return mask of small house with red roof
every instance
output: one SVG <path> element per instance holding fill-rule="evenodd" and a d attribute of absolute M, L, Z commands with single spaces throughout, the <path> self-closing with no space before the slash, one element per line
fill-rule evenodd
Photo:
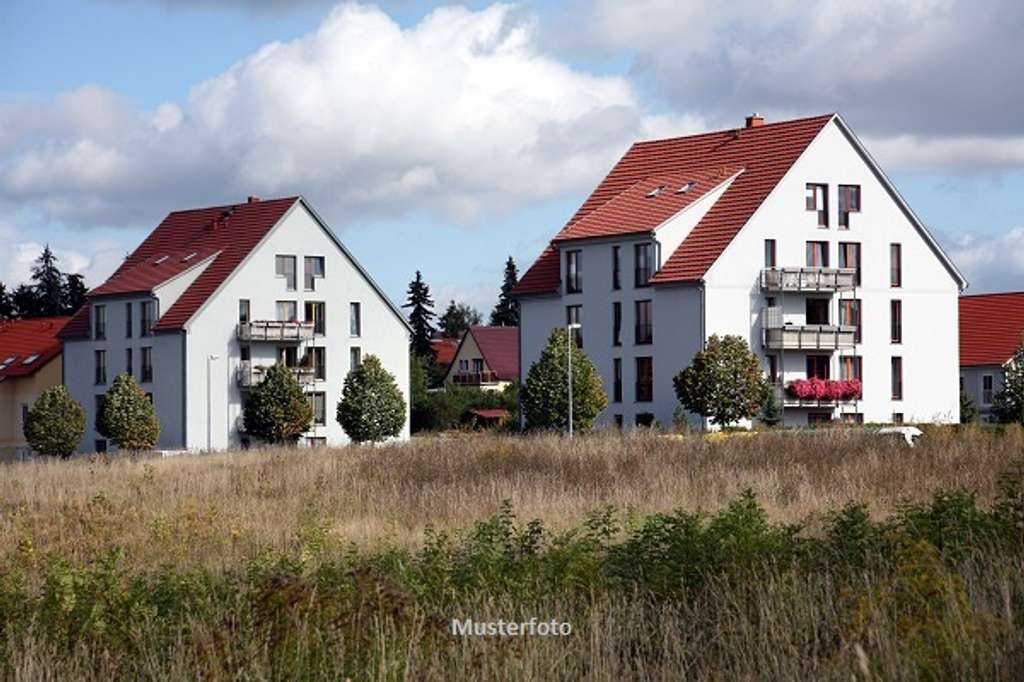
<path fill-rule="evenodd" d="M 446 386 L 458 386 L 478 388 L 486 390 L 502 390 L 518 377 L 519 340 L 517 327 L 489 326 L 472 326 L 464 333 L 443 381 Z"/>
<path fill-rule="evenodd" d="M 24 422 L 30 408 L 44 391 L 61 383 L 61 345 L 58 334 L 70 318 L 66 317 L 49 317 L 23 320 L 0 320 L 0 461 L 10 461 L 30 452 L 23 435 Z"/>
<path fill-rule="evenodd" d="M 840 419 L 852 422 L 958 421 L 957 299 L 967 282 L 839 114 L 826 115 L 770 123 L 753 114 L 740 127 L 692 136 L 637 142 L 625 153 L 524 274 L 513 293 L 520 305 L 520 378 L 538 360 L 553 328 L 573 325 L 573 336 L 599 370 L 610 402 L 597 423 L 625 425 L 673 422 L 678 403 L 672 381 L 713 335 L 738 335 L 747 341 L 776 390 L 786 425 L 805 425 Z M 829 389 L 811 397 L 799 389 L 820 378 Z"/>
<path fill-rule="evenodd" d="M 79 450 L 102 451 L 109 446 L 93 425 L 104 394 L 117 374 L 127 372 L 133 375 L 153 402 L 162 428 L 158 448 L 200 450 L 233 448 L 252 441 L 244 429 L 243 407 L 251 389 L 261 381 L 268 367 L 279 362 L 290 368 L 305 391 L 314 412 L 314 424 L 300 442 L 311 446 L 344 444 L 349 440 L 333 417 L 346 374 L 368 354 L 375 354 L 401 387 L 409 384 L 408 324 L 401 313 L 305 199 L 298 197 L 264 200 L 252 197 L 243 203 L 171 212 L 104 283 L 87 293 L 87 302 L 60 333 L 64 346 L 64 379 L 72 395 L 86 407 L 88 428 Z"/>
<path fill-rule="evenodd" d="M 1015 352 L 1024 342 L 1024 291 L 962 296 L 959 301 L 960 321 L 960 387 L 974 402 L 980 417 L 987 418 L 991 415 L 993 399 L 1003 389 L 1006 366 Z"/>

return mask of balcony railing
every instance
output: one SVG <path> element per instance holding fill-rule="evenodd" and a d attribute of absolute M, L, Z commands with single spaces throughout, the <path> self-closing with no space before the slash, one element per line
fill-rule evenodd
<path fill-rule="evenodd" d="M 764 348 L 775 350 L 836 350 L 853 348 L 856 342 L 857 327 L 850 325 L 796 325 L 784 322 L 781 308 L 777 306 L 763 307 L 761 318 Z"/>
<path fill-rule="evenodd" d="M 259 384 L 265 377 L 269 366 L 259 365 L 252 364 L 252 361 L 242 361 L 237 369 L 237 378 L 239 386 L 243 388 L 248 388 Z M 316 369 L 312 367 L 301 366 L 289 368 L 299 383 L 305 386 L 313 383 L 316 379 Z"/>
<path fill-rule="evenodd" d="M 238 324 L 237 333 L 239 341 L 261 341 L 278 342 L 287 341 L 298 342 L 314 338 L 315 329 L 313 322 L 288 321 L 251 321 Z"/>
<path fill-rule="evenodd" d="M 761 271 L 760 283 L 763 290 L 777 292 L 831 292 L 854 289 L 857 285 L 857 270 L 848 268 L 798 267 L 784 267 L 780 268 L 766 268 Z"/>
<path fill-rule="evenodd" d="M 777 401 L 786 408 L 832 408 L 847 405 L 851 405 L 856 403 L 857 399 L 852 397 L 836 398 L 798 398 L 790 394 L 782 384 L 775 383 L 773 386 Z"/>
<path fill-rule="evenodd" d="M 461 386 L 474 386 L 494 384 L 499 383 L 500 379 L 494 371 L 481 371 L 479 372 L 458 372 L 452 375 L 452 383 Z"/>

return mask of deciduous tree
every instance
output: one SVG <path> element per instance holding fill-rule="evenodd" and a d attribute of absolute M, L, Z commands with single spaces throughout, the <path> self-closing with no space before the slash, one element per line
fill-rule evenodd
<path fill-rule="evenodd" d="M 584 352 L 574 343 L 568 343 L 566 329 L 556 328 L 552 332 L 539 360 L 531 366 L 521 393 L 522 408 L 528 427 L 535 429 L 560 429 L 568 427 L 568 390 L 567 359 L 571 351 L 573 396 L 573 430 L 582 430 L 590 427 L 596 418 L 607 406 L 608 402 L 599 373 Z"/>
<path fill-rule="evenodd" d="M 709 418 L 713 424 L 724 426 L 755 416 L 765 403 L 770 387 L 759 366 L 758 360 L 741 337 L 733 335 L 722 336 L 712 335 L 708 340 L 704 349 L 696 354 L 691 365 L 677 374 L 673 380 L 675 391 L 682 406 L 692 412 Z"/>
<path fill-rule="evenodd" d="M 84 433 L 85 425 L 85 412 L 82 406 L 72 398 L 63 384 L 59 384 L 44 391 L 29 410 L 24 426 L 24 436 L 33 450 L 42 454 L 67 458 L 74 452 Z"/>
<path fill-rule="evenodd" d="M 120 449 L 132 451 L 149 450 L 155 447 L 160 435 L 160 426 L 152 403 L 136 382 L 132 376 L 126 373 L 121 373 L 115 378 L 111 387 L 104 395 L 102 402 L 102 413 L 96 421 L 101 433 L 118 445 Z"/>
<path fill-rule="evenodd" d="M 295 444 L 303 433 L 311 427 L 314 415 L 312 406 L 293 372 L 283 364 L 278 363 L 268 368 L 262 381 L 251 389 L 243 409 L 244 430 L 250 435 L 270 444 Z"/>
<path fill-rule="evenodd" d="M 345 380 L 342 397 L 337 406 L 337 420 L 351 440 L 356 443 L 381 441 L 400 435 L 406 419 L 406 406 L 405 399 L 392 374 L 386 370 L 376 356 L 368 354 L 358 366 L 350 371 Z"/>

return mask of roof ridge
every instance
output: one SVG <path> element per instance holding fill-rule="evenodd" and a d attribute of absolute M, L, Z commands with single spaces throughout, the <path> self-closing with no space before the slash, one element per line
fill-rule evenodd
<path fill-rule="evenodd" d="M 250 202 L 246 201 L 234 203 L 220 204 L 207 206 L 173 210 L 168 212 L 168 215 L 207 211 L 218 209 L 236 208 L 242 206 L 253 205 L 284 201 L 292 201 L 300 199 L 302 195 L 295 195 L 272 198 L 260 198 L 259 200 Z"/>
<path fill-rule="evenodd" d="M 960 299 L 1002 296 L 1017 296 L 1024 295 L 1024 290 L 1020 291 L 1010 291 L 986 293 L 964 294 L 960 295 Z"/>
<path fill-rule="evenodd" d="M 693 139 L 731 133 L 735 131 L 742 131 L 751 130 L 760 131 L 784 125 L 805 123 L 809 121 L 821 119 L 830 119 L 838 114 L 838 112 L 827 113 L 769 122 L 752 128 L 744 127 L 725 128 L 698 133 L 661 138 L 653 138 L 634 141 L 631 147 L 669 142 L 687 139 Z"/>

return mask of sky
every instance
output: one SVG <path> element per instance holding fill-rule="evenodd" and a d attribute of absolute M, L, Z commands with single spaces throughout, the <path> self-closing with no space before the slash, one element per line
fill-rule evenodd
<path fill-rule="evenodd" d="M 512 255 L 523 272 L 633 141 L 736 127 L 755 110 L 771 120 L 839 111 L 971 282 L 970 293 L 1024 288 L 1024 42 L 1024 2 L 991 0 L 983 6 L 959 0 L 919 0 L 804 3 L 793 0 L 741 0 L 719 3 L 662 0 L 439 4 L 401 0 L 367 4 L 304 0 L 10 0 L 0 4 L 0 251 L 0 280 L 10 286 L 27 278 L 31 262 L 48 242 L 65 270 L 82 273 L 96 287 L 170 210 L 245 201 L 245 196 L 305 195 L 392 298 L 400 303 L 416 270 L 421 270 L 440 307 L 453 297 L 487 312 L 496 299 L 505 258 Z"/>

